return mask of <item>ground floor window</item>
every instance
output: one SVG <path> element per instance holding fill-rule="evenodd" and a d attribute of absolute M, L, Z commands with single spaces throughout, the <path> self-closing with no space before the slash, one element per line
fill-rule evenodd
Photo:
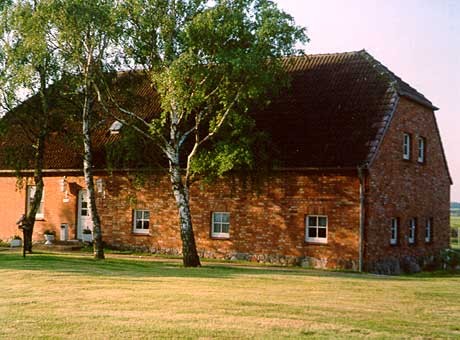
<path fill-rule="evenodd" d="M 393 218 L 391 221 L 391 233 L 390 244 L 392 245 L 396 245 L 398 242 L 398 233 L 399 219 L 397 218 Z"/>
<path fill-rule="evenodd" d="M 134 210 L 133 213 L 133 232 L 136 233 L 149 233 L 150 217 L 150 215 L 149 210 Z"/>
<path fill-rule="evenodd" d="M 426 222 L 425 231 L 425 242 L 427 243 L 431 242 L 432 238 L 432 218 L 427 218 Z"/>
<path fill-rule="evenodd" d="M 327 216 L 313 215 L 309 215 L 306 219 L 306 241 L 308 242 L 327 243 L 327 236 L 328 220 Z"/>
<path fill-rule="evenodd" d="M 213 212 L 212 215 L 212 220 L 211 235 L 212 237 L 221 238 L 229 238 L 230 217 L 230 213 L 226 212 Z"/>
<path fill-rule="evenodd" d="M 408 243 L 411 244 L 415 244 L 416 234 L 416 218 L 413 218 L 409 220 L 409 230 Z"/>
<path fill-rule="evenodd" d="M 32 205 L 35 195 L 36 190 L 36 186 L 32 185 L 28 186 L 27 187 L 27 212 L 29 212 L 32 206 Z M 37 219 L 43 219 L 44 217 L 44 205 L 45 189 L 43 188 L 42 196 L 40 204 L 35 217 Z"/>

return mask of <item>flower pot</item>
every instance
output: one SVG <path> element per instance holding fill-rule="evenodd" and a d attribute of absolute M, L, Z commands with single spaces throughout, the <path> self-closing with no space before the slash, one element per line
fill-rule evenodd
<path fill-rule="evenodd" d="M 45 245 L 52 245 L 52 241 L 54 241 L 55 237 L 54 235 L 46 234 L 44 235 L 45 239 Z"/>
<path fill-rule="evenodd" d="M 22 245 L 22 240 L 20 239 L 12 239 L 10 243 L 10 246 L 13 247 L 21 247 Z"/>
<path fill-rule="evenodd" d="M 88 233 L 83 233 L 82 236 L 82 240 L 83 242 L 87 242 L 89 243 L 93 241 L 93 237 L 91 233 L 87 234 Z"/>

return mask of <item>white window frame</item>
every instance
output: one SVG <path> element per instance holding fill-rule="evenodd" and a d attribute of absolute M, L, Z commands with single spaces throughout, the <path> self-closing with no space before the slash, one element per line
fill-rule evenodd
<path fill-rule="evenodd" d="M 403 159 L 408 160 L 410 160 L 411 154 L 411 135 L 408 133 L 404 133 L 403 138 Z"/>
<path fill-rule="evenodd" d="M 427 218 L 425 228 L 425 242 L 427 243 L 431 242 L 432 238 L 432 218 Z"/>
<path fill-rule="evenodd" d="M 137 209 L 133 210 L 133 233 L 140 234 L 149 234 L 150 232 L 150 211 L 147 209 Z M 142 226 L 142 229 L 137 226 L 138 222 L 140 222 Z M 138 217 L 138 213 L 142 213 L 140 217 Z M 147 228 L 144 228 L 145 224 L 147 224 Z M 148 217 L 146 218 L 145 214 L 148 214 Z"/>
<path fill-rule="evenodd" d="M 425 138 L 420 136 L 418 139 L 418 159 L 417 159 L 419 163 L 424 163 L 425 161 L 426 144 L 426 140 Z"/>
<path fill-rule="evenodd" d="M 397 245 L 398 241 L 398 235 L 399 219 L 397 218 L 392 218 L 391 221 L 391 227 L 390 244 L 393 245 Z"/>
<path fill-rule="evenodd" d="M 35 185 L 28 185 L 26 188 L 26 209 L 27 213 L 29 212 L 34 195 L 35 195 L 36 187 Z M 44 219 L 44 206 L 45 192 L 45 188 L 43 187 L 42 195 L 40 205 L 38 209 L 36 214 L 35 219 Z"/>
<path fill-rule="evenodd" d="M 229 238 L 230 236 L 230 212 L 217 211 L 216 212 L 212 212 L 211 217 L 211 237 L 216 238 Z M 227 216 L 227 222 L 224 221 L 223 216 Z M 224 232 L 223 230 L 226 225 L 228 231 Z"/>
<path fill-rule="evenodd" d="M 320 243 L 327 243 L 328 237 L 328 219 L 327 215 L 308 215 L 306 216 L 305 227 L 305 242 Z M 319 237 L 318 234 L 319 229 L 325 229 L 326 232 L 325 237 Z M 316 237 L 310 237 L 309 234 L 309 229 L 316 229 Z M 319 223 L 319 219 L 321 218 L 325 218 L 326 220 L 326 225 L 324 226 L 320 226 Z M 316 225 L 310 225 L 310 218 L 316 218 Z"/>
<path fill-rule="evenodd" d="M 415 244 L 416 234 L 416 218 L 411 218 L 409 221 L 409 228 L 408 243 L 412 245 Z"/>

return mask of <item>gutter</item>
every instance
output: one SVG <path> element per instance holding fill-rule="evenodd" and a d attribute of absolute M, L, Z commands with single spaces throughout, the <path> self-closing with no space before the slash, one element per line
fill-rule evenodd
<path fill-rule="evenodd" d="M 359 249 L 358 268 L 359 272 L 363 272 L 363 262 L 364 234 L 365 212 L 364 206 L 365 200 L 365 177 L 363 171 L 366 166 L 358 166 L 357 168 L 360 185 L 359 193 L 360 199 L 359 223 Z"/>

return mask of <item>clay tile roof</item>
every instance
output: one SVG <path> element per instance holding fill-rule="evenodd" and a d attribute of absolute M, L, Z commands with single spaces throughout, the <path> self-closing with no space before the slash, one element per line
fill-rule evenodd
<path fill-rule="evenodd" d="M 275 157 L 281 167 L 293 167 L 344 168 L 365 165 L 370 161 L 378 146 L 391 117 L 399 96 L 405 96 L 433 110 L 437 109 L 429 100 L 385 67 L 368 53 L 363 50 L 354 52 L 289 57 L 284 60 L 284 65 L 291 78 L 291 86 L 271 101 L 270 105 L 262 110 L 256 110 L 251 113 L 259 130 L 268 132 L 271 137 Z M 75 143 L 69 143 L 63 135 L 51 135 L 45 163 L 47 169 L 70 169 L 81 168 L 81 155 Z M 159 113 L 160 106 L 146 79 L 137 75 L 138 86 L 134 87 L 134 94 L 129 92 L 124 96 L 136 98 L 135 103 L 147 118 Z M 104 167 L 104 146 L 120 137 L 110 133 L 110 127 L 114 124 L 114 119 L 104 123 L 102 128 L 93 133 L 93 145 L 96 155 L 96 168 Z M 5 147 L 12 142 L 4 139 L 0 141 L 0 169 L 5 169 Z M 126 91 L 129 85 L 119 85 L 120 91 Z M 123 75 L 117 82 L 123 84 Z M 151 99 L 142 102 L 142 97 Z"/>
<path fill-rule="evenodd" d="M 292 78 L 291 88 L 285 92 L 266 109 L 255 114 L 259 128 L 269 132 L 278 150 L 278 157 L 284 167 L 353 167 L 366 164 L 376 149 L 396 102 L 398 95 L 405 95 L 425 106 L 435 109 L 433 105 L 422 95 L 396 76 L 364 50 L 360 51 L 332 54 L 310 55 L 285 59 L 285 66 Z"/>

